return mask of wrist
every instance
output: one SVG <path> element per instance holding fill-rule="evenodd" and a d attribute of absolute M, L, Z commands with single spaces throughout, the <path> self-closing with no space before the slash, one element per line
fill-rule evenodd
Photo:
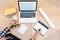
<path fill-rule="evenodd" d="M 8 25 L 9 27 L 10 28 L 17 22 L 14 20 Z"/>

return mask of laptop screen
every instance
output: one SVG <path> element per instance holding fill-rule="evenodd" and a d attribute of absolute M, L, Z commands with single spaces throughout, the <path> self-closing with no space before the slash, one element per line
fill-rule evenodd
<path fill-rule="evenodd" d="M 37 7 L 36 3 L 37 4 L 36 2 L 19 2 L 19 9 L 22 11 L 30 10 L 28 11 L 32 10 L 36 10 L 36 5 Z"/>

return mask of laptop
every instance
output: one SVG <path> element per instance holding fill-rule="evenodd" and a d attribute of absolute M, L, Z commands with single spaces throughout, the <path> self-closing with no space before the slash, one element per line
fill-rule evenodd
<path fill-rule="evenodd" d="M 37 0 L 20 0 L 18 1 L 19 13 L 19 23 L 37 23 L 37 12 L 36 14 L 37 8 Z"/>

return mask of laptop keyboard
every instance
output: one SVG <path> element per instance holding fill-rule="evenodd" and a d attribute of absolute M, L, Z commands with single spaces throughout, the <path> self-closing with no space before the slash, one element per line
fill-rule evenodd
<path fill-rule="evenodd" d="M 21 14 L 20 12 L 20 17 L 23 18 L 35 18 L 36 14 L 35 16 L 35 12 L 25 12 L 27 13 L 22 12 Z"/>

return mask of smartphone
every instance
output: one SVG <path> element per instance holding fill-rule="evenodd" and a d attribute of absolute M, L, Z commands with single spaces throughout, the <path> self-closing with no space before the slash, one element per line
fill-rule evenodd
<path fill-rule="evenodd" d="M 21 39 L 10 33 L 9 33 L 5 35 L 6 40 L 21 40 Z"/>

